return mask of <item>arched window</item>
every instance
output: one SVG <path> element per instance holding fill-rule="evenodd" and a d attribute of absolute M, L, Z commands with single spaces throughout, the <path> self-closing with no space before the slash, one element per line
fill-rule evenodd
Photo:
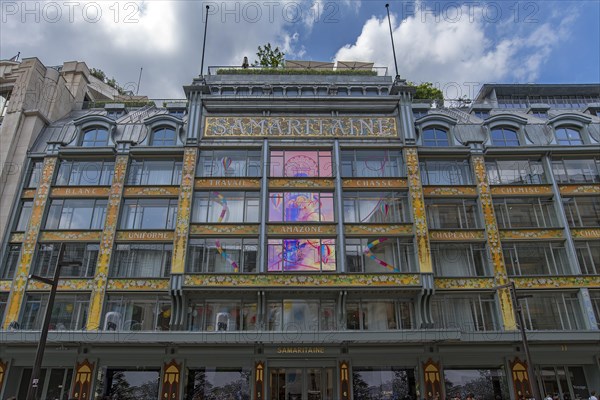
<path fill-rule="evenodd" d="M 583 141 L 581 135 L 579 131 L 572 128 L 560 128 L 556 130 L 556 140 L 557 144 L 562 145 L 582 145 Z"/>
<path fill-rule="evenodd" d="M 169 127 L 162 127 L 153 131 L 150 146 L 175 146 L 177 143 L 177 138 L 175 130 Z"/>
<path fill-rule="evenodd" d="M 86 147 L 102 147 L 108 145 L 108 136 L 109 138 L 108 130 L 102 127 L 94 127 L 83 132 L 81 143 L 81 146 Z"/>
<path fill-rule="evenodd" d="M 495 146 L 509 147 L 510 146 L 519 146 L 519 140 L 517 132 L 515 130 L 508 128 L 496 128 L 491 131 L 492 145 Z"/>
<path fill-rule="evenodd" d="M 422 138 L 422 145 L 425 146 L 437 147 L 450 146 L 450 144 L 447 131 L 439 128 L 428 128 L 423 131 Z"/>

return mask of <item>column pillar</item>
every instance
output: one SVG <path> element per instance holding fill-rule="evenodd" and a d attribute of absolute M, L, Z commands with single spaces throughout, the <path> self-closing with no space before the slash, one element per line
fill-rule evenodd
<path fill-rule="evenodd" d="M 268 139 L 263 139 L 262 158 L 262 173 L 260 197 L 261 201 L 260 206 L 260 219 L 259 242 L 258 273 L 263 273 L 267 271 L 266 262 L 267 264 L 267 242 L 266 225 L 268 210 L 268 190 L 269 168 L 269 150 Z"/>
<path fill-rule="evenodd" d="M 256 361 L 254 368 L 254 384 L 253 395 L 252 400 L 263 400 L 266 398 L 265 385 L 265 365 L 264 361 Z"/>
<path fill-rule="evenodd" d="M 340 400 L 350 400 L 352 395 L 351 392 L 350 367 L 348 361 L 340 361 L 339 364 L 340 382 L 339 380 L 340 390 Z"/>
<path fill-rule="evenodd" d="M 161 391 L 160 399 L 175 400 L 180 400 L 180 389 L 182 385 L 182 363 L 177 363 L 175 359 L 174 359 L 167 363 L 164 363 L 163 368 Z"/>
<path fill-rule="evenodd" d="M 578 298 L 580 302 L 581 308 L 583 312 L 585 327 L 585 329 L 590 330 L 599 330 L 600 328 L 599 322 L 596 318 L 591 298 L 589 292 L 589 288 L 580 288 L 578 294 Z"/>
<path fill-rule="evenodd" d="M 110 190 L 106 213 L 106 218 L 104 227 L 101 237 L 99 254 L 95 272 L 87 322 L 86 330 L 97 330 L 101 329 L 101 317 L 109 272 L 111 257 L 113 250 L 119 216 L 121 201 L 126 177 L 129 158 L 127 153 L 129 146 L 126 144 L 118 143 L 118 153 L 116 157 L 115 162 L 113 181 Z"/>
<path fill-rule="evenodd" d="M 42 168 L 42 175 L 35 195 L 30 219 L 25 233 L 21 251 L 21 255 L 13 281 L 8 299 L 3 327 L 6 331 L 12 322 L 18 322 L 28 280 L 28 277 L 36 247 L 39 234 L 43 220 L 44 214 L 57 164 L 57 147 L 51 147 L 51 153 L 44 160 Z"/>
<path fill-rule="evenodd" d="M 91 399 L 91 391 L 94 379 L 94 368 L 95 364 L 86 359 L 81 362 L 78 362 L 75 367 L 75 374 L 70 398 L 77 399 Z M 70 386 L 70 381 L 66 383 Z"/>
<path fill-rule="evenodd" d="M 335 138 L 334 145 L 335 187 L 336 210 L 337 224 L 338 229 L 337 236 L 337 259 L 338 271 L 342 273 L 347 273 L 345 253 L 345 238 L 343 218 L 344 213 L 343 206 L 343 195 L 341 171 L 341 156 L 339 140 Z"/>
<path fill-rule="evenodd" d="M 483 147 L 481 143 L 471 143 L 471 165 L 473 169 L 482 212 L 484 218 L 487 243 L 490 250 L 494 274 L 495 282 L 497 286 L 505 285 L 509 282 L 506 270 L 500 238 L 493 204 L 491 191 L 487 176 L 484 157 L 482 151 Z M 498 289 L 498 295 L 503 321 L 504 330 L 516 330 L 515 314 L 509 287 Z"/>

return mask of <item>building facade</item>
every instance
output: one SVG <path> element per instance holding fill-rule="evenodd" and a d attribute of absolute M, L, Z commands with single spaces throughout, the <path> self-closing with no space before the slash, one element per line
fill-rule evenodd
<path fill-rule="evenodd" d="M 471 107 L 432 108 L 430 103 L 413 100 L 414 89 L 389 77 L 363 73 L 263 75 L 225 70 L 197 78 L 186 88 L 187 105 L 173 103 L 130 110 L 117 106 L 75 111 L 44 129 L 29 150 L 30 168 L 21 183 L 3 248 L 0 288 L 1 337 L 0 388 L 2 398 L 25 397 L 50 287 L 28 278 L 29 274 L 51 277 L 57 264 L 63 264 L 38 396 L 44 399 L 129 399 L 378 400 L 465 397 L 470 391 L 483 400 L 531 398 L 531 380 L 536 379 L 543 393 L 558 394 L 563 399 L 585 399 L 600 386 L 600 105 L 599 85 L 485 85 Z M 523 312 L 536 376 L 528 375 L 509 282 L 514 282 Z"/>

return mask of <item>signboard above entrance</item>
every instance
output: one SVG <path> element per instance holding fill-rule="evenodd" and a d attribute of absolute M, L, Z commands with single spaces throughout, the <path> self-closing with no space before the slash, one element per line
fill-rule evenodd
<path fill-rule="evenodd" d="M 336 118 L 330 117 L 206 117 L 204 137 L 318 137 L 371 138 L 393 138 L 398 136 L 395 117 L 378 117 L 374 118 L 362 117 L 340 117 Z"/>

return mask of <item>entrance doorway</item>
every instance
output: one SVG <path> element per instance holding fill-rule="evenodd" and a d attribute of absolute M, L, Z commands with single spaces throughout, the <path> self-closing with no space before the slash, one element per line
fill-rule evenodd
<path fill-rule="evenodd" d="M 561 400 L 574 400 L 587 399 L 590 395 L 590 391 L 586 379 L 583 366 L 553 366 L 551 367 L 543 367 L 538 371 L 538 375 L 541 382 L 540 388 L 542 396 L 548 395 L 558 395 Z"/>
<path fill-rule="evenodd" d="M 73 372 L 72 368 L 53 368 L 51 369 L 41 369 L 40 374 L 40 379 L 36 399 L 63 400 L 67 400 Z M 18 394 L 18 399 L 26 399 L 31 380 L 32 368 L 25 368 L 23 371 L 20 382 Z"/>
<path fill-rule="evenodd" d="M 335 371 L 333 367 L 307 367 L 299 368 L 274 368 L 270 370 L 269 377 L 269 400 L 334 400 L 334 376 Z"/>

